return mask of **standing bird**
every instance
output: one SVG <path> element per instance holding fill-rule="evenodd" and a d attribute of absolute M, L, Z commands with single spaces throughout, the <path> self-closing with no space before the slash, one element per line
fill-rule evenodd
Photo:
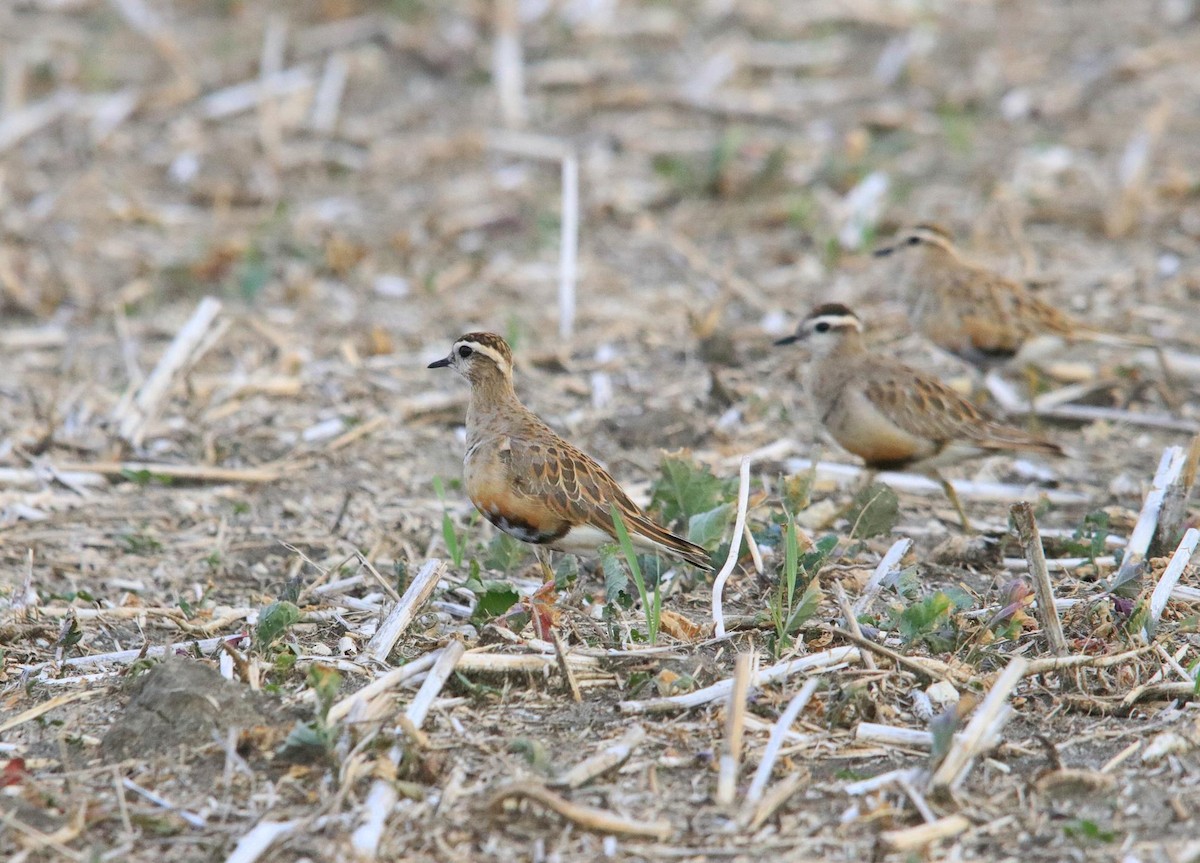
<path fill-rule="evenodd" d="M 484 517 L 507 534 L 537 547 L 575 553 L 593 551 L 616 538 L 612 509 L 619 511 L 634 547 L 650 552 L 663 552 L 707 571 L 713 567 L 705 549 L 669 532 L 646 515 L 596 461 L 560 437 L 520 402 L 513 387 L 512 352 L 504 339 L 494 333 L 478 332 L 461 336 L 454 343 L 448 356 L 430 364 L 429 368 L 453 368 L 469 381 L 472 388 L 466 416 L 467 447 L 464 459 L 465 488 L 473 504 Z"/>
<path fill-rule="evenodd" d="M 1091 328 L 1034 295 L 1020 283 L 966 259 L 955 246 L 949 234 L 940 227 L 923 223 L 901 234 L 894 244 L 876 249 L 874 256 L 901 255 L 911 258 L 908 273 L 916 327 L 933 343 L 984 371 L 1017 358 L 1029 364 L 1061 351 L 1064 346 L 1081 340 L 1111 345 L 1155 347 L 1151 340 L 1129 335 L 1118 335 Z"/>
<path fill-rule="evenodd" d="M 841 447 L 862 458 L 871 470 L 910 468 L 938 481 L 959 515 L 964 530 L 972 530 L 956 491 L 938 472 L 941 467 L 973 456 L 1004 451 L 1026 451 L 1062 456 L 1059 445 L 998 422 L 948 386 L 912 368 L 869 352 L 863 341 L 861 320 L 846 306 L 834 303 L 817 306 L 800 324 L 795 335 L 776 341 L 777 346 L 803 341 L 812 353 L 802 379 L 817 418 Z"/>

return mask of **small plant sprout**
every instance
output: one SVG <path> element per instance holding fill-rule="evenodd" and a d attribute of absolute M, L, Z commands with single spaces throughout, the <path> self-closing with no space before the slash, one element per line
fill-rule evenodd
<path fill-rule="evenodd" d="M 616 506 L 611 506 L 611 512 L 618 543 L 636 587 L 647 621 L 647 637 L 650 644 L 657 644 L 662 605 L 661 588 L 660 580 L 656 578 L 653 587 L 653 594 L 649 593 L 636 553 L 622 517 Z"/>
<path fill-rule="evenodd" d="M 450 557 L 456 568 L 462 566 L 463 560 L 463 544 L 445 501 L 445 491 L 443 482 L 440 476 L 435 476 L 432 481 L 434 490 L 443 507 L 442 528 L 443 539 Z"/>
<path fill-rule="evenodd" d="M 270 604 L 259 613 L 254 640 L 256 647 L 265 654 L 279 638 L 283 636 L 301 617 L 300 609 L 292 602 L 286 599 L 281 599 Z"/>
<path fill-rule="evenodd" d="M 328 759 L 332 754 L 337 737 L 337 725 L 328 721 L 328 714 L 338 693 L 342 680 L 340 673 L 333 668 L 315 663 L 309 669 L 306 683 L 316 697 L 313 719 L 307 722 L 297 723 L 284 742 L 280 750 L 280 755 L 289 760 L 298 762 Z"/>
<path fill-rule="evenodd" d="M 789 512 L 783 537 L 785 553 L 783 570 L 778 584 L 769 601 L 770 614 L 775 631 L 774 640 L 774 652 L 777 657 L 793 645 L 796 632 L 814 615 L 819 607 L 821 595 L 817 574 L 836 548 L 837 536 L 828 534 L 820 540 L 806 553 L 801 556 L 798 531 L 794 520 Z M 804 592 L 797 596 L 802 587 Z"/>

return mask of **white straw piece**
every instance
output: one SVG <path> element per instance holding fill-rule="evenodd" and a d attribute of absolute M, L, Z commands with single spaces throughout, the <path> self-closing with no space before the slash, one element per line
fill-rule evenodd
<path fill-rule="evenodd" d="M 737 511 L 735 524 L 728 556 L 714 582 L 712 590 L 712 614 L 714 622 L 714 637 L 723 639 L 726 635 L 723 607 L 723 593 L 725 585 L 738 561 L 746 523 L 749 493 L 751 460 L 748 455 L 741 460 Z"/>
<path fill-rule="evenodd" d="M 1160 577 L 1150 600 L 1148 617 L 1143 630 L 1143 638 L 1148 642 L 1153 638 L 1154 632 L 1179 579 L 1190 561 L 1198 543 L 1200 543 L 1200 530 L 1189 527 L 1166 568 Z"/>
<path fill-rule="evenodd" d="M 770 736 L 757 769 L 745 797 L 743 812 L 750 814 L 762 798 L 773 769 L 788 732 L 797 717 L 811 699 L 819 684 L 819 679 L 814 677 L 806 680 L 800 691 L 791 700 L 777 721 L 772 727 Z"/>
<path fill-rule="evenodd" d="M 562 191 L 559 283 L 558 293 L 559 315 L 559 337 L 564 340 L 570 340 L 574 332 L 576 309 L 576 294 L 580 212 L 579 201 L 579 170 L 578 159 L 574 152 L 569 152 L 563 156 L 561 164 Z"/>

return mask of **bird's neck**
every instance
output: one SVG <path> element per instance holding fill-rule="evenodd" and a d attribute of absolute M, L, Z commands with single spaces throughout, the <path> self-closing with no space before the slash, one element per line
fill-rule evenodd
<path fill-rule="evenodd" d="M 500 373 L 489 373 L 471 381 L 472 386 L 466 417 L 468 440 L 474 440 L 492 433 L 503 433 L 504 429 L 511 420 L 524 414 L 526 410 L 516 395 L 511 378 Z"/>
<path fill-rule="evenodd" d="M 847 329 L 842 335 L 842 337 L 829 347 L 820 359 L 823 364 L 839 364 L 852 359 L 860 357 L 866 353 L 866 349 L 862 334 L 856 329 Z"/>
<path fill-rule="evenodd" d="M 861 333 L 851 330 L 835 343 L 830 345 L 821 353 L 814 356 L 803 373 L 803 382 L 810 395 L 819 405 L 839 395 L 847 380 L 853 377 L 854 370 L 867 354 Z"/>

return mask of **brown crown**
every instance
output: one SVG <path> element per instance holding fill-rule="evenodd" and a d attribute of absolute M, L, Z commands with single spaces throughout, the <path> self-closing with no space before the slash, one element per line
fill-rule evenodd
<path fill-rule="evenodd" d="M 489 332 L 474 332 L 465 334 L 459 337 L 455 342 L 473 342 L 496 351 L 511 367 L 512 363 L 512 352 L 507 342 L 499 335 Z"/>
<path fill-rule="evenodd" d="M 857 319 L 858 316 L 847 306 L 841 303 L 827 303 L 816 306 L 807 317 L 811 319 L 822 316 L 830 315 L 841 316 L 849 316 Z"/>
<path fill-rule="evenodd" d="M 915 225 L 913 230 L 921 230 L 941 237 L 948 241 L 953 242 L 953 237 L 951 233 L 945 226 L 938 223 L 927 222 Z"/>

